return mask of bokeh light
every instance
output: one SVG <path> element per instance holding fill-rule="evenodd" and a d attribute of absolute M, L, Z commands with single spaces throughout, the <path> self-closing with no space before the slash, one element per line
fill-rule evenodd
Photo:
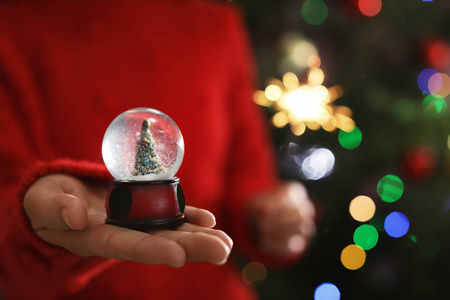
<path fill-rule="evenodd" d="M 377 188 L 377 192 L 381 199 L 385 202 L 391 203 L 396 201 L 402 196 L 404 189 L 404 185 L 401 179 L 394 175 L 385 175 L 378 183 Z"/>
<path fill-rule="evenodd" d="M 359 0 L 358 3 L 358 7 L 362 14 L 366 16 L 372 17 L 377 15 L 381 10 L 382 6 L 382 1 L 380 0 Z"/>
<path fill-rule="evenodd" d="M 431 119 L 437 119 L 441 117 L 445 114 L 447 108 L 447 104 L 444 98 L 441 96 L 437 94 L 431 94 L 433 95 L 428 95 L 423 101 L 422 107 L 426 116 L 427 117 Z"/>
<path fill-rule="evenodd" d="M 419 88 L 422 92 L 427 94 L 431 94 L 431 92 L 429 90 L 429 81 L 432 76 L 437 73 L 439 73 L 437 70 L 429 68 L 427 68 L 420 72 L 418 76 L 417 83 Z"/>
<path fill-rule="evenodd" d="M 363 224 L 356 229 L 354 233 L 353 239 L 355 244 L 359 246 L 364 250 L 369 250 L 376 246 L 377 243 L 379 238 L 379 235 L 375 227 L 372 226 L 367 224 Z"/>
<path fill-rule="evenodd" d="M 361 247 L 354 244 L 351 244 L 344 248 L 341 254 L 341 261 L 345 268 L 352 270 L 355 270 L 360 268 L 364 265 L 366 258 L 366 254 L 365 252 Z"/>
<path fill-rule="evenodd" d="M 321 64 L 321 60 L 319 56 L 317 55 L 312 55 L 314 56 L 310 56 L 307 61 L 307 64 L 309 68 L 319 68 Z"/>
<path fill-rule="evenodd" d="M 450 78 L 447 74 L 441 73 L 433 75 L 430 79 L 430 82 L 433 82 L 435 76 L 441 77 L 440 78 L 441 85 L 439 89 L 437 89 L 439 87 L 429 87 L 431 92 L 437 94 L 443 97 L 447 97 L 450 93 Z"/>
<path fill-rule="evenodd" d="M 332 172 L 335 162 L 335 158 L 333 154 L 329 149 L 323 148 L 314 148 L 307 152 L 309 155 L 303 160 L 302 167 L 302 173 L 306 179 L 313 180 L 317 180 L 327 176 Z"/>
<path fill-rule="evenodd" d="M 347 107 L 334 105 L 333 102 L 344 94 L 341 86 L 335 86 L 328 88 L 322 85 L 324 78 L 324 73 L 319 67 L 312 67 L 307 74 L 307 79 L 306 83 L 300 82 L 296 74 L 292 72 L 288 72 L 284 74 L 282 80 L 272 79 L 264 91 L 257 91 L 254 96 L 254 100 L 257 104 L 268 107 L 272 110 L 277 112 L 272 119 L 274 126 L 280 128 L 290 123 L 291 131 L 296 135 L 301 135 L 305 132 L 306 128 L 313 130 L 318 130 L 322 128 L 327 131 L 333 131 L 337 129 L 343 130 L 347 132 L 352 132 L 355 128 L 355 122 L 351 119 L 352 111 Z M 318 56 L 314 64 L 319 65 L 319 60 Z"/>
<path fill-rule="evenodd" d="M 265 94 L 267 98 L 268 99 L 273 101 L 278 100 L 282 93 L 281 89 L 279 86 L 271 84 L 272 85 L 267 86 L 265 90 Z"/>
<path fill-rule="evenodd" d="M 302 73 L 309 67 L 309 60 L 314 57 L 318 57 L 318 51 L 314 44 L 312 43 L 304 37 L 295 32 L 289 32 L 284 35 L 280 43 L 281 47 L 281 51 L 283 51 L 284 55 L 280 62 L 279 69 L 280 73 L 287 73 L 291 72 L 298 73 Z"/>
<path fill-rule="evenodd" d="M 447 146 L 450 150 L 450 134 L 447 139 Z"/>
<path fill-rule="evenodd" d="M 244 282 L 248 285 L 253 286 L 257 286 L 261 284 L 266 280 L 267 276 L 267 270 L 265 266 L 261 263 L 256 261 L 252 261 L 245 265 L 242 270 L 242 277 Z"/>
<path fill-rule="evenodd" d="M 320 85 L 323 83 L 325 76 L 324 77 L 324 72 L 319 68 L 311 68 L 308 73 L 308 83 L 314 85 Z M 327 89 L 324 87 L 323 87 L 323 88 Z"/>
<path fill-rule="evenodd" d="M 349 211 L 351 215 L 354 219 L 358 221 L 363 222 L 370 220 L 374 215 L 376 210 L 376 206 L 374 202 L 370 197 L 364 196 L 357 196 L 350 202 Z"/>
<path fill-rule="evenodd" d="M 341 295 L 340 291 L 339 290 L 335 285 L 331 283 L 326 282 L 321 284 L 315 289 L 314 298 L 314 300 L 339 300 Z"/>
<path fill-rule="evenodd" d="M 428 84 L 428 88 L 430 92 L 430 94 L 437 94 L 443 97 L 449 96 L 450 92 L 450 78 L 447 74 L 441 73 L 434 73 L 430 78 Z"/>
<path fill-rule="evenodd" d="M 307 2 L 306 0 L 302 6 L 301 13 L 301 14 L 303 18 L 308 24 L 313 25 L 319 25 L 323 23 L 326 19 L 328 14 L 328 8 L 325 2 L 321 0 L 307 0 Z"/>
<path fill-rule="evenodd" d="M 428 83 L 428 89 L 430 92 L 430 94 L 434 94 L 441 89 L 443 82 L 443 80 L 442 73 L 435 73 L 429 78 Z"/>
<path fill-rule="evenodd" d="M 410 224 L 409 220 L 406 216 L 406 215 L 400 212 L 393 212 L 387 216 L 385 220 L 384 227 L 387 234 L 392 237 L 397 238 L 404 236 L 408 231 L 410 226 Z"/>
<path fill-rule="evenodd" d="M 281 111 L 277 113 L 272 117 L 272 122 L 275 127 L 280 128 L 284 127 L 289 121 L 287 114 L 283 111 Z"/>
<path fill-rule="evenodd" d="M 360 145 L 362 140 L 362 134 L 360 130 L 355 125 L 352 130 L 348 131 L 340 130 L 338 137 L 339 142 L 343 148 L 351 150 L 352 149 L 354 149 Z"/>
<path fill-rule="evenodd" d="M 293 73 L 292 72 L 288 72 L 283 75 L 282 81 L 284 85 L 287 89 L 294 89 L 299 87 L 300 85 L 300 83 L 297 76 Z"/>
<path fill-rule="evenodd" d="M 426 58 L 428 62 L 433 68 L 440 69 L 447 69 L 450 64 L 450 46 L 444 40 L 438 39 L 433 39 L 427 42 L 425 54 Z"/>

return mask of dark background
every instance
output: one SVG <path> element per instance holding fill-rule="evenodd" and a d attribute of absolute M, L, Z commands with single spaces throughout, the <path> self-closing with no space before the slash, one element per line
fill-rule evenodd
<path fill-rule="evenodd" d="M 236 0 L 243 10 L 251 37 L 257 63 L 260 89 L 264 89 L 271 78 L 281 79 L 285 71 L 292 71 L 302 78 L 308 70 L 291 69 L 282 62 L 286 52 L 282 42 L 285 35 L 294 33 L 315 46 L 322 61 L 321 67 L 325 74 L 324 86 L 329 87 L 339 84 L 345 93 L 335 104 L 349 107 L 353 112 L 353 118 L 363 135 L 361 146 L 352 150 L 344 149 L 338 142 L 338 132 L 314 131 L 309 129 L 300 137 L 291 136 L 289 125 L 280 129 L 272 128 L 274 147 L 280 148 L 288 139 L 299 144 L 302 152 L 314 147 L 323 147 L 331 150 L 335 157 L 334 171 L 328 176 L 318 180 L 303 180 L 314 198 L 318 199 L 321 207 L 321 217 L 317 235 L 308 256 L 296 266 L 287 270 L 269 270 L 264 282 L 256 285 L 261 299 L 313 299 L 316 287 L 325 282 L 331 282 L 339 288 L 343 299 L 450 299 L 450 259 L 449 255 L 450 211 L 450 158 L 449 141 L 450 128 L 448 111 L 435 118 L 426 117 L 422 104 L 426 95 L 417 87 L 418 74 L 428 67 L 445 74 L 450 74 L 450 1 L 436 0 L 429 2 L 410 0 L 383 1 L 381 11 L 373 17 L 364 16 L 358 8 L 358 1 L 351 0 L 333 1 L 311 0 L 325 3 L 328 10 L 325 21 L 317 25 L 308 24 L 302 16 L 301 10 L 306 0 Z M 353 242 L 353 231 L 361 224 L 351 217 L 348 210 L 350 201 L 357 195 L 368 195 L 375 201 L 377 209 L 375 217 L 369 223 L 379 229 L 380 238 L 376 247 L 366 252 L 367 258 L 363 267 L 353 271 L 346 269 L 340 261 L 341 250 Z M 386 174 L 394 174 L 401 178 L 405 187 L 403 196 L 396 203 L 384 203 L 377 194 L 377 182 Z M 400 238 L 392 238 L 383 231 L 383 220 L 391 211 L 402 211 L 412 223 L 408 233 Z M 268 124 L 274 110 L 262 107 L 267 115 Z M 281 176 L 291 179 L 296 179 L 284 168 Z"/>

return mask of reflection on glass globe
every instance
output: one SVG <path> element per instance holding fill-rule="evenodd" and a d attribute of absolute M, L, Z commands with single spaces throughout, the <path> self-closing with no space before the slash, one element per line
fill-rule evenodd
<path fill-rule="evenodd" d="M 127 111 L 118 116 L 109 126 L 106 131 L 103 139 L 102 150 L 103 159 L 107 168 L 113 177 L 117 180 L 142 181 L 172 179 L 180 167 L 184 154 L 184 140 L 178 127 L 174 121 L 165 114 L 157 110 L 148 108 L 136 108 Z"/>

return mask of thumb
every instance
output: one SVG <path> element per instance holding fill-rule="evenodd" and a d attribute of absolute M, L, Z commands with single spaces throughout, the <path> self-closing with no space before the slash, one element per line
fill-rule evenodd
<path fill-rule="evenodd" d="M 75 196 L 68 194 L 60 194 L 52 197 L 40 205 L 35 205 L 26 211 L 29 216 L 34 230 L 37 231 L 44 229 L 63 230 L 73 229 L 71 230 L 81 230 L 86 227 L 88 220 L 88 216 L 86 208 L 81 200 Z"/>
<path fill-rule="evenodd" d="M 73 229 L 74 230 L 82 230 L 87 226 L 88 218 L 87 210 L 82 201 L 78 198 L 70 194 L 62 194 L 53 197 L 48 212 L 48 217 L 47 219 L 49 228 L 59 230 Z"/>

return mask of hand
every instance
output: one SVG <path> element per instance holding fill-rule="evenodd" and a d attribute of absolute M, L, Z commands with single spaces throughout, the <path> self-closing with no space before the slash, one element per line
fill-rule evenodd
<path fill-rule="evenodd" d="M 250 215 L 257 234 L 257 240 L 263 251 L 269 254 L 280 256 L 299 256 L 305 253 L 311 240 L 316 230 L 315 219 L 315 208 L 309 198 L 305 187 L 299 183 L 291 182 L 282 185 L 267 193 L 259 195 L 253 199 L 250 205 Z"/>
<path fill-rule="evenodd" d="M 79 256 L 95 256 L 135 261 L 147 264 L 165 264 L 180 267 L 187 261 L 205 261 L 220 265 L 225 263 L 231 250 L 233 242 L 224 232 L 212 229 L 215 225 L 215 218 L 211 213 L 205 210 L 187 206 L 185 210 L 186 222 L 175 230 L 154 230 L 148 233 L 123 228 L 105 224 L 106 213 L 104 205 L 107 194 L 107 186 L 104 182 L 84 181 L 68 175 L 56 174 L 43 177 L 36 181 L 29 189 L 24 198 L 24 206 L 32 227 L 38 236 L 49 243 L 62 247 Z"/>

